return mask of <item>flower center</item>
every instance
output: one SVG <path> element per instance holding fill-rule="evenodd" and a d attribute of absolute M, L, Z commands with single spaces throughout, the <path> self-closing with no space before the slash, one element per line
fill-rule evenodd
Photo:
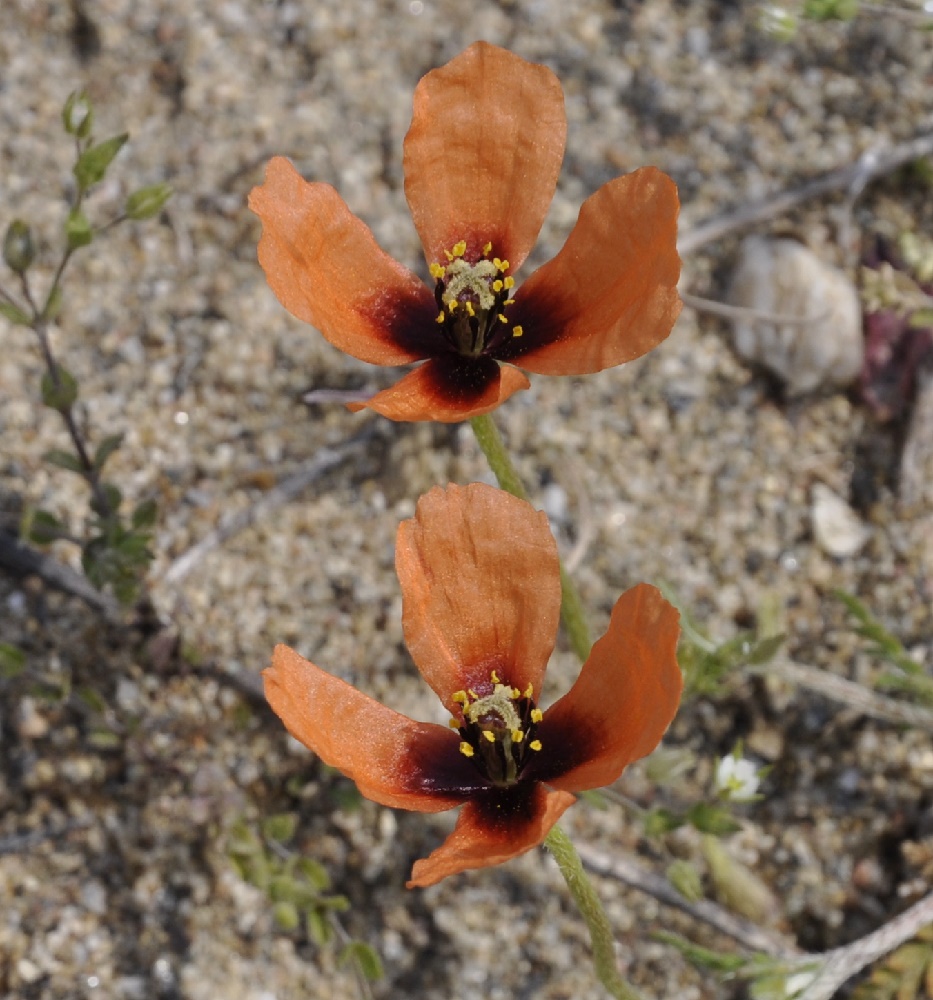
<path fill-rule="evenodd" d="M 493 349 L 507 339 L 523 335 L 521 325 L 510 326 L 505 310 L 515 301 L 509 296 L 515 279 L 506 275 L 510 265 L 508 261 L 489 257 L 493 244 L 486 243 L 479 259 L 472 263 L 465 258 L 467 243 L 461 240 L 445 253 L 448 262 L 444 265 L 435 263 L 430 266 L 431 275 L 435 278 L 435 299 L 439 310 L 436 320 L 448 340 L 459 354 L 474 357 Z"/>
<path fill-rule="evenodd" d="M 532 700 L 533 690 L 531 683 L 524 693 L 500 682 L 494 670 L 491 676 L 493 688 L 491 693 L 481 697 L 474 690 L 456 692 L 452 699 L 463 706 L 462 720 L 452 719 L 451 726 L 458 729 L 461 737 L 460 752 L 472 760 L 479 770 L 495 785 L 506 786 L 516 784 L 529 755 L 541 750 L 542 744 L 534 735 L 543 715 Z"/>

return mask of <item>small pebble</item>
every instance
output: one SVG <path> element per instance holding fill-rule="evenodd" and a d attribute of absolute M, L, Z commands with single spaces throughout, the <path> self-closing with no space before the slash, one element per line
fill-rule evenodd
<path fill-rule="evenodd" d="M 839 559 L 851 556 L 858 552 L 868 540 L 869 532 L 867 528 L 848 504 L 822 483 L 816 483 L 812 491 L 811 518 L 815 540 L 824 552 Z"/>
<path fill-rule="evenodd" d="M 864 351 L 861 324 L 861 310 L 855 285 L 843 272 L 819 259 L 811 250 L 792 240 L 769 240 L 754 236 L 746 238 L 741 245 L 728 295 L 729 303 L 772 315 L 786 316 L 798 320 L 811 316 L 813 321 L 779 324 L 762 320 L 737 319 L 733 321 L 733 340 L 736 352 L 744 359 L 759 365 L 779 376 L 793 396 L 821 389 L 845 386 L 852 382 L 861 370 Z"/>

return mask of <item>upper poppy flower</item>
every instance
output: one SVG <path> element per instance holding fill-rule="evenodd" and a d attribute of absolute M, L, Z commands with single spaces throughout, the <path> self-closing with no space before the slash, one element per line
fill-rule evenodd
<path fill-rule="evenodd" d="M 567 129 L 561 85 L 551 70 L 480 41 L 443 67 L 429 72 L 415 89 L 413 119 L 404 143 L 405 192 L 434 283 L 433 289 L 379 248 L 369 228 L 353 214 L 331 185 L 305 182 L 288 160 L 277 156 L 268 165 L 264 184 L 252 190 L 248 204 L 264 223 L 258 257 L 276 297 L 294 316 L 317 327 L 334 346 L 366 362 L 390 366 L 428 359 L 393 386 L 351 409 L 368 407 L 392 419 L 458 421 L 488 412 L 530 382 L 514 365 L 539 374 L 588 374 L 640 357 L 669 335 L 681 307 L 676 288 L 681 265 L 676 249 L 677 191 L 671 179 L 649 166 L 608 182 L 583 204 L 577 222 L 561 252 L 517 288 L 515 276 L 533 246 L 557 186 Z"/>
<path fill-rule="evenodd" d="M 409 886 L 428 886 L 455 872 L 501 863 L 540 844 L 578 792 L 614 782 L 629 763 L 653 751 L 676 712 L 683 683 L 675 654 L 679 632 L 677 611 L 652 586 L 641 584 L 624 593 L 614 607 L 607 632 L 595 645 L 572 689 L 544 712 L 537 705 L 546 665 L 555 643 L 561 603 L 559 556 L 544 514 L 508 494 L 482 484 L 433 489 L 419 500 L 415 517 L 399 525 L 395 563 L 402 588 L 404 637 L 417 667 L 451 714 L 450 727 L 413 721 L 379 703 L 280 644 L 264 677 L 266 698 L 292 734 L 329 764 L 353 779 L 366 797 L 390 807 L 433 813 L 464 804 L 453 833 L 428 858 L 416 861 Z"/>

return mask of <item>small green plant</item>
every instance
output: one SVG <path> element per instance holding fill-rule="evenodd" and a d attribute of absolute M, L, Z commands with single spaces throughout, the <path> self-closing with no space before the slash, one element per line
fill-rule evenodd
<path fill-rule="evenodd" d="M 867 607 L 854 596 L 841 590 L 833 594 L 843 603 L 857 624 L 855 630 L 857 634 L 867 641 L 867 652 L 891 668 L 876 678 L 875 685 L 878 689 L 903 693 L 922 704 L 933 706 L 933 679 L 926 674 L 920 664 L 910 656 L 900 640 L 890 632 L 875 618 Z"/>
<path fill-rule="evenodd" d="M 130 193 L 119 215 L 95 225 L 84 210 L 88 193 L 102 181 L 128 138 L 125 133 L 97 142 L 93 135 L 94 111 L 87 94 L 73 93 L 62 110 L 62 125 L 75 144 L 74 190 L 63 227 L 61 251 L 44 294 L 40 295 L 34 275 L 37 253 L 31 225 L 23 219 L 12 219 L 3 238 L 3 259 L 19 288 L 16 292 L 0 283 L 0 314 L 11 323 L 28 327 L 34 331 L 45 366 L 40 388 L 42 402 L 61 416 L 71 447 L 51 450 L 44 456 L 47 462 L 83 478 L 90 492 L 89 514 L 84 531 L 74 536 L 55 514 L 45 509 L 28 510 L 22 528 L 23 535 L 40 546 L 63 538 L 81 547 L 83 568 L 90 581 L 100 589 L 109 588 L 123 605 L 135 602 L 152 558 L 150 539 L 157 512 L 153 500 L 142 501 L 128 515 L 123 512 L 123 496 L 119 487 L 105 477 L 105 465 L 122 444 L 123 433 L 112 433 L 94 442 L 79 411 L 79 385 L 75 376 L 55 356 L 48 328 L 63 312 L 63 279 L 71 257 L 108 230 L 125 221 L 149 219 L 159 214 L 172 192 L 167 184 L 155 184 Z"/>
<path fill-rule="evenodd" d="M 264 818 L 258 831 L 244 821 L 236 822 L 227 835 L 227 852 L 240 877 L 266 893 L 272 905 L 274 920 L 283 932 L 305 937 L 319 947 L 329 946 L 336 938 L 339 943 L 338 964 L 352 966 L 360 983 L 379 980 L 383 975 L 381 962 L 377 952 L 365 942 L 353 939 L 348 935 L 338 916 L 350 908 L 348 897 L 333 892 L 329 874 L 319 862 L 300 855 L 290 847 L 297 831 L 298 819 L 294 813 L 278 813 Z"/>
<path fill-rule="evenodd" d="M 853 1000 L 933 1000 L 933 924 L 921 931 L 916 937 L 893 952 L 873 970 L 869 977 L 856 988 L 853 994 Z"/>

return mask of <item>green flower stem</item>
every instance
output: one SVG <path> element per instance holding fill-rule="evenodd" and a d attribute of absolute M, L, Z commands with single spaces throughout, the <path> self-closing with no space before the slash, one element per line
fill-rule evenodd
<path fill-rule="evenodd" d="M 470 423 L 478 443 L 484 453 L 501 489 L 523 500 L 528 500 L 527 492 L 510 458 L 500 434 L 489 414 L 471 418 Z M 588 658 L 592 645 L 582 603 L 573 581 L 561 562 L 560 570 L 562 595 L 561 618 L 572 648 L 582 663 Z"/>
<path fill-rule="evenodd" d="M 613 935 L 606 915 L 593 886 L 571 841 L 559 826 L 554 825 L 544 842 L 546 847 L 553 855 L 577 906 L 587 925 L 591 938 L 594 964 L 600 981 L 611 995 L 622 1000 L 641 1000 L 640 995 L 622 979 L 617 968 Z"/>

